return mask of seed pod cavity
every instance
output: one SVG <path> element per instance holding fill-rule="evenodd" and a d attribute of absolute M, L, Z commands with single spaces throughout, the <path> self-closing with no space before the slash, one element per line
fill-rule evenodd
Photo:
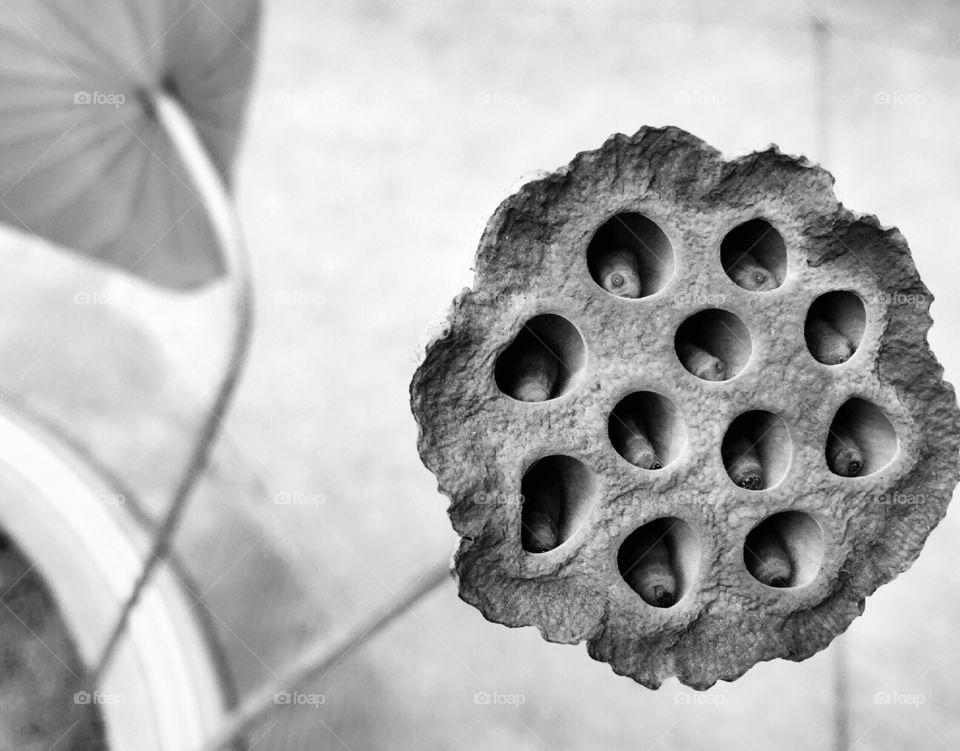
<path fill-rule="evenodd" d="M 811 352 L 816 360 L 824 364 L 833 365 L 843 363 L 853 355 L 855 348 L 849 339 L 824 319 L 816 316 L 810 316 L 807 321 L 807 338 Z"/>
<path fill-rule="evenodd" d="M 750 573 L 759 581 L 768 586 L 781 588 L 790 586 L 794 567 L 788 550 L 780 534 L 771 525 L 761 525 L 748 537 L 745 553 L 746 564 Z"/>
<path fill-rule="evenodd" d="M 634 253 L 622 247 L 615 247 L 603 253 L 597 261 L 597 270 L 601 286 L 609 293 L 624 298 L 635 299 L 641 297 L 642 287 L 637 259 Z"/>
<path fill-rule="evenodd" d="M 703 348 L 690 342 L 680 342 L 678 346 L 678 353 L 685 367 L 692 373 L 699 378 L 710 381 L 721 381 L 726 379 L 726 368 L 724 362 Z"/>
<path fill-rule="evenodd" d="M 560 514 L 564 504 L 562 484 L 556 476 L 546 471 L 535 469 L 537 480 L 525 489 L 521 519 L 521 542 L 524 549 L 533 553 L 543 553 L 555 549 L 560 544 Z"/>
<path fill-rule="evenodd" d="M 515 367 L 511 394 L 515 399 L 526 402 L 536 402 L 547 401 L 554 395 L 559 375 L 559 364 L 555 356 L 545 348 L 539 347 L 533 347 L 525 351 L 518 357 Z"/>
<path fill-rule="evenodd" d="M 736 485 L 751 490 L 759 490 L 765 487 L 764 470 L 760 458 L 757 446 L 750 435 L 741 435 L 731 439 L 725 447 L 724 461 L 729 475 Z"/>
<path fill-rule="evenodd" d="M 661 469 L 663 465 L 640 420 L 629 414 L 624 414 L 614 417 L 614 427 L 618 450 L 625 459 L 635 465 L 644 469 L 653 470 Z"/>
<path fill-rule="evenodd" d="M 648 544 L 637 548 L 635 558 L 623 575 L 629 586 L 637 592 L 646 603 L 657 607 L 670 607 L 675 604 L 678 598 L 678 584 L 670 553 L 664 539 L 656 539 Z"/>
<path fill-rule="evenodd" d="M 863 471 L 865 464 L 863 452 L 851 432 L 843 424 L 835 423 L 831 426 L 826 448 L 826 455 L 829 468 L 836 474 L 846 477 L 852 477 L 859 476 Z"/>
<path fill-rule="evenodd" d="M 727 270 L 730 276 L 736 284 L 750 291 L 767 291 L 775 289 L 779 286 L 779 282 L 775 274 L 763 265 L 749 253 L 745 253 Z"/>

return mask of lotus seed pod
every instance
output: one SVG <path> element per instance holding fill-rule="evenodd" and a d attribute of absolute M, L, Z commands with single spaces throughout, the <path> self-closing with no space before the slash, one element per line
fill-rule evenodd
<path fill-rule="evenodd" d="M 672 606 L 676 603 L 678 592 L 677 581 L 667 546 L 662 539 L 657 539 L 647 547 L 640 550 L 623 575 L 629 586 L 641 596 L 646 603 L 663 608 Z"/>
<path fill-rule="evenodd" d="M 744 253 L 737 263 L 730 267 L 728 272 L 733 280 L 740 286 L 751 291 L 766 291 L 776 289 L 780 284 L 773 273 L 761 264 L 749 253 Z"/>
<path fill-rule="evenodd" d="M 842 425 L 835 424 L 831 427 L 827 442 L 826 455 L 829 468 L 836 474 L 847 477 L 854 477 L 860 474 L 864 466 L 864 456 L 854 437 L 848 429 Z"/>
<path fill-rule="evenodd" d="M 751 535 L 745 548 L 745 557 L 748 570 L 759 582 L 772 587 L 785 587 L 790 585 L 793 569 L 789 554 L 782 538 L 773 528 L 759 528 Z"/>
<path fill-rule="evenodd" d="M 613 420 L 614 429 L 617 435 L 621 453 L 627 461 L 641 468 L 652 470 L 661 469 L 663 465 L 658 457 L 655 449 L 648 438 L 646 433 L 631 415 L 615 416 Z"/>
<path fill-rule="evenodd" d="M 726 463 L 728 468 L 728 473 L 735 484 L 746 489 L 757 490 L 764 486 L 764 471 L 758 453 L 756 443 L 746 436 L 742 436 L 733 439 L 726 451 L 727 455 Z"/>
<path fill-rule="evenodd" d="M 721 381 L 726 379 L 726 368 L 724 362 L 702 348 L 690 342 L 680 342 L 677 346 L 677 351 L 686 369 L 699 378 L 710 381 Z"/>
<path fill-rule="evenodd" d="M 853 355 L 855 348 L 851 341 L 826 321 L 816 316 L 810 316 L 807 321 L 807 338 L 813 355 L 819 362 L 830 365 L 835 365 L 845 362 Z"/>
<path fill-rule="evenodd" d="M 558 376 L 558 364 L 556 359 L 544 346 L 526 350 L 518 359 L 515 368 L 512 395 L 515 399 L 527 402 L 538 402 L 547 401 L 552 397 Z"/>
<path fill-rule="evenodd" d="M 549 642 L 586 643 L 589 655 L 651 689 L 673 676 L 694 689 L 737 678 L 761 660 L 804 660 L 824 648 L 864 611 L 865 598 L 913 564 L 930 532 L 945 514 L 960 472 L 960 409 L 927 342 L 929 298 L 902 235 L 868 215 L 853 214 L 836 199 L 830 174 L 803 158 L 782 155 L 775 147 L 729 160 L 698 138 L 676 128 L 644 128 L 632 137 L 617 135 L 555 173 L 526 184 L 495 211 L 479 243 L 473 285 L 456 296 L 442 333 L 431 342 L 410 386 L 420 455 L 450 501 L 448 513 L 460 540 L 454 561 L 460 596 L 496 624 L 537 627 Z M 533 405 L 514 399 L 507 374 L 520 349 L 538 344 L 518 334 L 532 327 L 556 355 L 562 372 L 549 401 Z M 643 295 L 627 304 L 607 292 L 597 267 L 604 253 L 625 247 L 635 254 Z M 820 317 L 849 339 L 857 354 L 842 367 L 825 367 L 810 354 L 807 317 Z M 664 466 L 652 473 L 625 461 L 617 417 L 631 415 Z M 530 511 L 547 507 L 537 493 L 556 499 L 556 546 L 546 555 L 528 550 Z M 746 493 L 727 474 L 740 438 L 749 438 L 764 470 L 759 489 Z M 775 293 L 738 286 L 729 273 L 746 251 L 778 281 Z M 525 504 L 476 504 L 479 494 L 526 498 Z M 907 504 L 882 503 L 899 493 L 923 501 Z M 859 454 L 840 454 L 831 432 Z M 561 492 L 547 492 L 549 474 Z"/>
<path fill-rule="evenodd" d="M 607 292 L 623 298 L 639 298 L 642 291 L 639 269 L 635 255 L 626 249 L 617 247 L 606 252 L 598 259 L 598 272 L 602 286 Z"/>

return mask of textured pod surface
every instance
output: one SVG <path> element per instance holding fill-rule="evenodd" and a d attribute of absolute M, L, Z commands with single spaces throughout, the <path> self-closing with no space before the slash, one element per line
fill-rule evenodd
<path fill-rule="evenodd" d="M 759 661 L 782 657 L 800 661 L 822 649 L 863 611 L 865 597 L 909 566 L 946 510 L 958 477 L 959 416 L 954 395 L 926 341 L 931 297 L 919 278 L 902 234 L 839 204 L 828 172 L 802 158 L 783 155 L 775 147 L 730 161 L 696 137 L 675 128 L 643 128 L 635 136 L 614 135 L 598 150 L 579 154 L 568 167 L 525 186 L 497 209 L 480 242 L 474 287 L 458 295 L 442 332 L 429 346 L 411 387 L 421 457 L 451 501 L 449 516 L 461 539 L 455 560 L 461 596 L 493 621 L 512 626 L 535 625 L 550 642 L 587 642 L 590 655 L 651 688 L 673 675 L 696 689 L 738 677 Z M 519 402 L 497 385 L 497 362 L 512 343 L 531 339 L 550 349 L 565 366 L 564 386 L 545 402 Z M 542 478 L 549 469 L 559 486 L 556 545 L 545 552 L 528 551 L 522 541 L 524 499 L 551 493 Z M 615 410 L 629 398 L 663 466 L 647 470 L 628 462 L 613 444 Z M 590 260 L 623 245 L 637 256 L 642 292 L 637 300 L 619 297 L 603 289 Z M 747 442 L 764 472 L 755 489 L 734 483 L 721 447 Z M 630 583 L 662 577 L 665 560 L 672 567 L 675 604 L 651 605 Z M 699 378 L 681 360 L 692 344 L 724 362 L 723 380 Z M 853 354 L 835 365 L 818 360 L 836 341 L 817 344 L 823 330 L 842 334 Z M 850 477 L 831 468 L 840 449 L 862 456 L 862 466 Z M 757 263 L 773 281 L 750 285 L 734 272 Z M 750 573 L 771 566 L 778 586 L 767 586 Z M 534 335 L 546 320 L 551 323 L 549 343 Z M 806 325 L 811 314 L 830 325 Z"/>

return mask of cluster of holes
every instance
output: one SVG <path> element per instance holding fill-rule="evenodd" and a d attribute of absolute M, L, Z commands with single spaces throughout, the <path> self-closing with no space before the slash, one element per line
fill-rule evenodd
<path fill-rule="evenodd" d="M 586 359 L 584 340 L 573 324 L 557 314 L 542 314 L 526 322 L 509 346 L 500 354 L 495 367 L 495 382 L 502 392 L 520 401 L 537 402 L 558 398 L 569 391 L 584 368 Z M 596 283 L 614 297 L 644 298 L 661 290 L 673 274 L 676 262 L 670 241 L 654 221 L 638 213 L 624 213 L 613 216 L 598 229 L 587 248 L 587 265 Z M 678 327 L 675 337 L 675 352 L 684 369 L 705 381 L 728 381 L 741 373 L 751 358 L 752 344 L 749 331 L 739 316 L 719 308 L 697 311 Z M 765 219 L 753 219 L 732 229 L 721 242 L 721 264 L 735 284 L 755 292 L 769 291 L 782 285 L 787 271 L 786 245 L 780 233 Z M 866 324 L 865 306 L 859 296 L 849 291 L 834 291 L 818 297 L 809 308 L 804 325 L 804 337 L 811 355 L 820 363 L 831 366 L 845 363 L 860 347 Z"/>
<path fill-rule="evenodd" d="M 615 215 L 600 226 L 587 247 L 587 266 L 596 284 L 613 296 L 635 299 L 650 296 L 664 288 L 674 273 L 676 265 L 675 255 L 668 237 L 655 222 L 639 213 L 629 212 Z M 721 266 L 735 285 L 758 292 L 773 290 L 782 285 L 787 273 L 788 260 L 785 243 L 781 234 L 767 220 L 755 219 L 738 225 L 728 232 L 721 243 L 720 254 Z"/>
<path fill-rule="evenodd" d="M 669 608 L 677 605 L 690 590 L 697 573 L 701 550 L 698 537 L 687 523 L 676 517 L 663 517 L 647 523 L 632 532 L 620 545 L 617 556 L 618 569 L 625 583 L 649 605 L 660 608 Z M 756 525 L 747 535 L 743 545 L 743 560 L 746 571 L 760 583 L 772 588 L 792 588 L 805 586 L 814 581 L 821 567 L 824 549 L 824 536 L 820 525 L 808 514 L 797 511 L 786 511 L 773 514 Z"/>
<path fill-rule="evenodd" d="M 500 390 L 520 402 L 546 402 L 572 390 L 586 365 L 586 347 L 575 325 L 557 314 L 541 314 L 529 320 L 496 360 L 495 381 Z M 616 298 L 639 299 L 656 294 L 668 284 L 677 264 L 669 239 L 654 221 L 636 212 L 614 215 L 597 230 L 587 249 L 587 267 L 596 284 Z M 522 479 L 521 539 L 524 550 L 535 555 L 550 552 L 571 538 L 583 523 L 598 491 L 594 473 L 578 459 L 554 454 L 531 464 Z M 646 603 L 658 607 L 672 607 L 689 591 L 700 555 L 700 544 L 690 526 L 679 518 L 665 516 L 635 529 L 620 545 L 617 560 L 621 575 Z M 772 587 L 798 587 L 810 583 L 817 576 L 823 557 L 823 531 L 812 517 L 797 510 L 773 514 L 754 527 L 744 541 L 743 558 L 746 569 L 759 582 Z M 611 444 L 620 456 L 636 468 L 653 472 L 666 468 L 684 452 L 688 435 L 681 413 L 670 399 L 649 390 L 626 395 L 612 410 L 607 427 Z M 791 465 L 792 443 L 786 421 L 772 412 L 756 410 L 739 415 L 728 427 L 721 445 L 721 457 L 731 482 L 750 491 L 768 491 L 784 479 Z M 704 381 L 726 381 L 736 377 L 751 359 L 752 345 L 748 328 L 735 314 L 721 309 L 704 309 L 690 316 L 676 329 L 675 352 L 686 370 Z M 836 476 L 861 477 L 877 472 L 892 461 L 899 445 L 896 430 L 878 407 L 862 398 L 851 398 L 836 412 L 823 449 L 828 467 Z M 720 263 L 734 285 L 763 294 L 784 284 L 789 263 L 783 236 L 765 219 L 753 219 L 731 229 L 721 242 Z M 809 353 L 820 363 L 832 367 L 848 361 L 861 345 L 866 325 L 866 309 L 860 296 L 847 290 L 824 293 L 809 306 L 803 332 Z"/>

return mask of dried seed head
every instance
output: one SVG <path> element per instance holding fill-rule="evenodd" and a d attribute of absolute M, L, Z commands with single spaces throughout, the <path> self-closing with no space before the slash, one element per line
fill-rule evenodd
<path fill-rule="evenodd" d="M 549 179 L 531 183 L 496 210 L 478 249 L 475 287 L 460 294 L 449 315 L 455 334 L 435 344 L 412 384 L 420 452 L 451 500 L 451 519 L 461 539 L 456 564 L 461 596 L 493 622 L 537 628 L 549 641 L 588 641 L 591 655 L 652 689 L 671 677 L 698 688 L 739 676 L 760 658 L 807 659 L 853 621 L 865 597 L 910 565 L 950 501 L 960 462 L 960 410 L 927 345 L 927 305 L 897 304 L 894 295 L 925 293 L 902 236 L 867 216 L 853 215 L 833 198 L 831 176 L 812 163 L 772 150 L 724 162 L 715 149 L 670 127 L 614 138 Z M 559 527 L 559 548 L 539 556 L 520 550 L 521 514 L 515 505 L 471 503 L 478 487 L 527 494 L 525 464 L 544 456 L 563 460 L 564 505 L 547 528 Z M 538 333 L 559 356 L 561 399 L 530 405 L 509 398 L 519 346 L 503 356 L 520 318 L 549 308 L 555 320 Z M 651 474 L 622 459 L 611 416 L 626 411 L 634 413 L 668 468 Z M 859 348 L 848 362 L 832 369 L 815 361 L 803 325 L 812 315 L 824 318 Z M 620 299 L 612 292 L 628 280 L 617 268 L 605 288 L 598 270 L 600 256 L 618 243 L 635 252 L 643 287 L 640 300 Z M 741 483 L 761 489 L 747 492 L 736 486 L 719 454 L 736 434 L 759 438 L 763 474 L 741 472 Z M 847 425 L 863 454 L 829 459 L 846 477 L 827 470 L 828 424 Z M 782 285 L 767 296 L 757 268 L 736 292 L 730 268 L 747 250 Z M 764 518 L 784 543 L 748 555 L 748 532 Z M 899 492 L 929 493 L 929 504 L 897 508 L 876 502 L 875 491 Z M 637 560 L 665 532 L 668 565 Z M 633 397 L 636 389 L 672 397 L 676 421 L 646 397 Z M 490 369 L 504 397 L 491 397 Z M 762 404 L 773 418 L 752 415 Z"/>

